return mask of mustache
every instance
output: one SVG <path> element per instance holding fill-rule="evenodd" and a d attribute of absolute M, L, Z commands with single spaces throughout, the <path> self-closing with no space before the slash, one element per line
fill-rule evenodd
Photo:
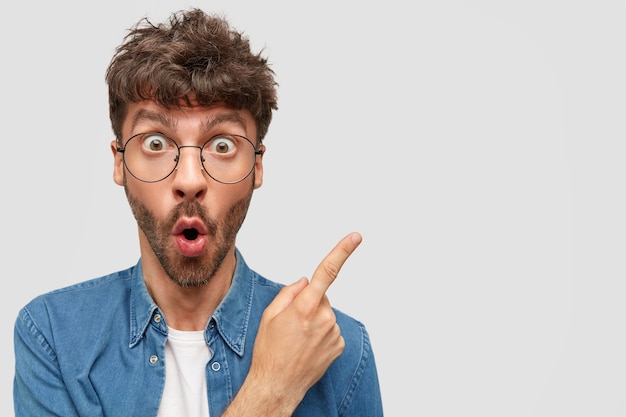
<path fill-rule="evenodd" d="M 183 217 L 198 217 L 204 224 L 209 234 L 213 236 L 217 233 L 218 226 L 216 222 L 210 218 L 208 214 L 199 202 L 196 201 L 192 202 L 184 201 L 176 205 L 171 212 L 164 224 L 166 230 L 171 230 L 179 219 Z"/>

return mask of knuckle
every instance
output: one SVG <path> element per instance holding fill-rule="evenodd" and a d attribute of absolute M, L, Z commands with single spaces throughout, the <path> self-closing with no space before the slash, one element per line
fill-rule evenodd
<path fill-rule="evenodd" d="M 338 265 L 333 262 L 325 262 L 322 267 L 325 274 L 331 278 L 333 280 L 338 276 L 340 268 Z"/>
<path fill-rule="evenodd" d="M 336 325 L 336 317 L 332 309 L 328 308 L 324 309 L 319 312 L 319 316 L 322 321 L 329 324 Z"/>
<path fill-rule="evenodd" d="M 338 342 L 338 347 L 341 352 L 344 350 L 345 346 L 345 340 L 342 335 L 341 337 L 340 335 Z"/>

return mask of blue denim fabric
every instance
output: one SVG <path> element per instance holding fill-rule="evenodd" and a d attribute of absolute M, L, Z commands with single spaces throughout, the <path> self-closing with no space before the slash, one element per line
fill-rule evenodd
<path fill-rule="evenodd" d="M 149 417 L 157 415 L 165 380 L 165 344 L 167 337 L 166 319 L 146 290 L 140 260 L 135 267 L 38 296 L 20 311 L 15 324 L 15 350 L 14 405 L 16 417 L 74 416 Z M 208 322 L 205 331 L 206 339 L 214 354 L 206 368 L 210 416 L 216 417 L 221 415 L 242 384 L 249 370 L 254 342 L 262 313 L 283 285 L 268 280 L 251 270 L 237 250 L 237 264 L 231 288 Z M 383 415 L 377 372 L 368 334 L 364 325 L 336 309 L 337 320 L 346 343 L 345 351 L 330 367 L 322 378 L 307 393 L 293 415 L 299 417 L 342 416 L 365 417 L 379 417 Z"/>

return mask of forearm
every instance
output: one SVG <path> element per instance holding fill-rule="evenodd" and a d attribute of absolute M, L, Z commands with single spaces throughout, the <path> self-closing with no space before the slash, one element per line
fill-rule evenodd
<path fill-rule="evenodd" d="M 304 394 L 294 386 L 283 389 L 279 389 L 277 384 L 259 379 L 249 376 L 244 383 L 234 399 L 223 415 L 223 417 L 290 417 L 302 399 Z"/>

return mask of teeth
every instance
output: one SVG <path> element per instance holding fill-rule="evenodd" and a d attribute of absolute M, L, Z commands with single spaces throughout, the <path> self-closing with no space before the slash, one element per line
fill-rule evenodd
<path fill-rule="evenodd" d="M 195 229 L 185 229 L 183 232 L 184 237 L 188 240 L 195 240 L 198 236 L 198 231 Z"/>

